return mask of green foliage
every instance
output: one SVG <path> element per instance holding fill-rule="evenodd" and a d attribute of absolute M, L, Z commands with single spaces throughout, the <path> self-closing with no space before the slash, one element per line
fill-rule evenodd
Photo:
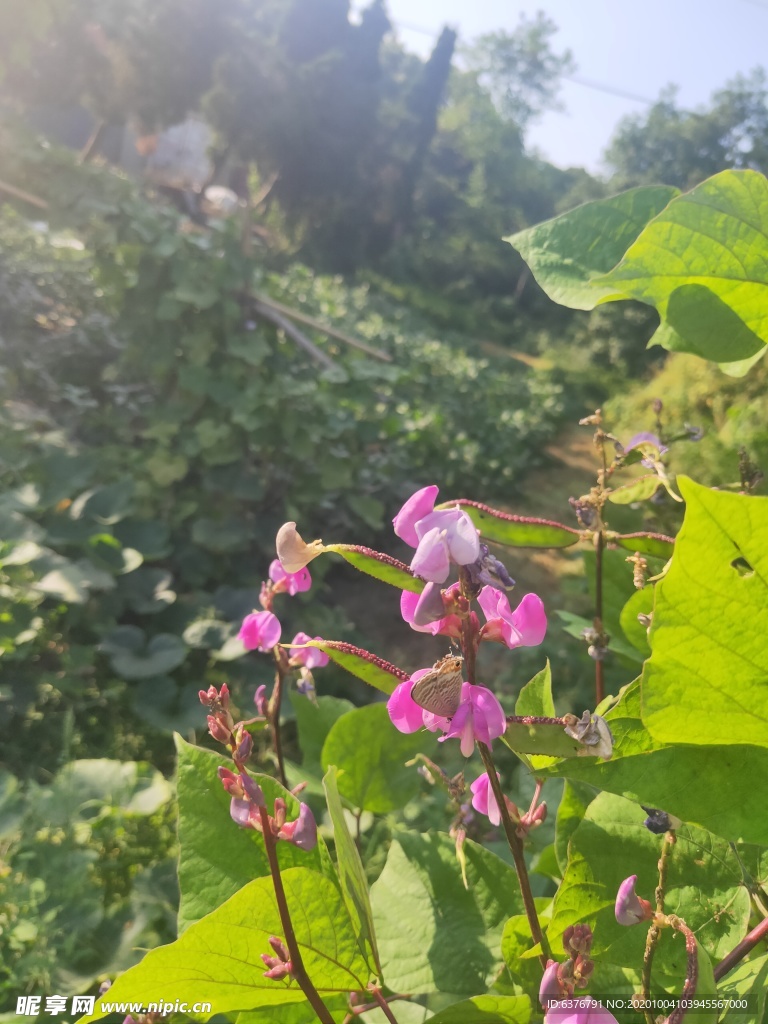
<path fill-rule="evenodd" d="M 646 664 L 641 682 L 643 721 L 656 741 L 680 742 L 679 731 L 667 712 L 672 704 L 685 719 L 685 742 L 689 744 L 723 744 L 768 746 L 768 717 L 765 699 L 765 674 L 762 616 L 766 614 L 764 548 L 761 539 L 768 528 L 768 499 L 713 492 L 684 478 L 679 482 L 686 499 L 686 515 L 670 570 L 658 585 L 650 640 L 653 654 Z M 748 564 L 745 574 L 739 574 L 735 563 L 741 558 Z M 708 594 L 706 602 L 697 598 L 702 591 Z M 738 760 L 738 745 L 733 752 Z"/>
<path fill-rule="evenodd" d="M 9 772 L 0 773 L 0 839 L 3 851 L 0 886 L 0 1007 L 9 1007 L 21 989 L 54 992 L 74 985 L 81 991 L 105 974 L 124 970 L 140 959 L 136 947 L 156 945 L 173 937 L 175 883 L 172 860 L 174 844 L 170 821 L 172 787 L 148 764 L 99 760 L 70 761 L 47 786 L 31 785 L 23 790 Z"/>
<path fill-rule="evenodd" d="M 463 844 L 469 888 L 465 888 L 453 841 L 446 834 L 424 835 L 402 832 L 392 841 L 384 870 L 370 890 L 378 944 L 388 985 L 397 991 L 417 993 L 446 992 L 458 997 L 487 988 L 501 966 L 499 945 L 506 917 L 523 911 L 513 869 L 480 846 L 468 840 Z M 403 922 L 408 921 L 408 933 L 417 938 L 417 942 L 404 941 Z"/>
<path fill-rule="evenodd" d="M 216 1012 L 223 1013 L 306 1001 L 298 985 L 277 984 L 254 968 L 261 953 L 269 950 L 269 936 L 281 934 L 281 923 L 270 878 L 252 880 L 220 907 L 189 928 L 175 943 L 150 951 L 137 967 L 117 980 L 108 994 L 109 1001 L 130 1000 L 147 1004 L 157 998 L 157 991 L 172 982 L 176 998 L 190 1002 L 210 1001 L 211 969 L 226 973 L 226 980 L 216 985 Z M 364 988 L 370 976 L 337 886 L 327 877 L 304 867 L 291 867 L 282 872 L 287 901 L 306 968 L 320 994 Z M 98 1001 L 94 1013 L 81 1018 L 82 1024 L 104 1017 Z"/>
<path fill-rule="evenodd" d="M 664 189 L 639 189 L 611 200 L 601 200 L 510 239 L 530 260 L 538 281 L 553 298 L 579 308 L 623 298 L 633 298 L 655 307 L 663 321 L 653 341 L 671 350 L 688 351 L 720 363 L 726 372 L 741 377 L 764 350 L 766 340 L 762 315 L 768 186 L 763 175 L 752 171 L 724 171 L 685 194 L 676 196 Z M 581 233 L 588 233 L 594 244 L 584 247 Z M 601 234 L 606 219 L 611 224 L 605 241 Z"/>
<path fill-rule="evenodd" d="M 618 186 L 663 183 L 686 189 L 727 168 L 763 168 L 768 141 L 768 108 L 765 71 L 757 67 L 747 75 L 738 75 L 713 95 L 709 107 L 692 111 L 678 108 L 675 90 L 667 90 L 646 114 L 629 116 L 620 122 L 606 154 L 606 160 L 615 170 L 614 180 Z"/>
<path fill-rule="evenodd" d="M 435 743 L 425 742 L 424 736 L 403 734 L 392 735 L 391 724 L 385 704 L 375 703 L 354 710 L 341 717 L 331 728 L 323 746 L 321 760 L 324 770 L 333 765 L 339 769 L 338 785 L 340 794 L 355 808 L 381 814 L 398 809 L 406 804 L 419 791 L 419 776 L 405 764 L 426 747 L 428 753 L 433 755 Z"/>

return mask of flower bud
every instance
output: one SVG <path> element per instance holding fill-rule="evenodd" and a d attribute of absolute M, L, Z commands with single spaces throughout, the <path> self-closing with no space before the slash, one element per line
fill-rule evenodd
<path fill-rule="evenodd" d="M 291 961 L 283 962 L 283 961 L 265 954 L 261 954 L 261 959 L 269 969 L 263 973 L 263 977 L 273 980 L 279 980 L 291 974 L 293 969 Z"/>
<path fill-rule="evenodd" d="M 615 914 L 617 922 L 622 925 L 629 926 L 651 919 L 655 914 L 649 902 L 637 896 L 635 892 L 635 884 L 638 876 L 634 875 L 624 880 L 621 884 L 618 891 L 615 906 Z"/>
<path fill-rule="evenodd" d="M 233 797 L 241 800 L 245 798 L 245 791 L 238 776 L 230 770 L 222 766 L 217 769 L 217 773 L 222 783 L 224 789 Z"/>
<path fill-rule="evenodd" d="M 243 763 L 247 762 L 252 754 L 253 746 L 253 739 L 249 732 L 239 726 L 236 734 L 237 742 L 237 747 L 235 753 L 235 757 L 239 763 Z"/>
<path fill-rule="evenodd" d="M 262 684 L 256 689 L 253 700 L 258 713 L 262 717 L 267 717 L 267 710 L 266 685 Z"/>
<path fill-rule="evenodd" d="M 593 939 L 592 929 L 587 925 L 582 924 L 578 924 L 569 927 L 563 934 L 563 943 L 565 951 L 574 957 L 580 954 L 587 954 L 590 952 Z"/>
<path fill-rule="evenodd" d="M 241 827 L 258 829 L 260 824 L 260 819 L 257 808 L 250 800 L 233 797 L 230 802 L 230 815 L 233 821 Z"/>
<path fill-rule="evenodd" d="M 310 562 L 324 551 L 322 541 L 316 540 L 308 544 L 303 540 L 297 530 L 295 522 L 288 522 L 283 525 L 278 532 L 276 539 L 276 545 L 278 558 L 285 572 L 291 574 L 299 573 Z"/>
<path fill-rule="evenodd" d="M 219 717 L 215 715 L 208 715 L 207 719 L 210 735 L 216 740 L 224 744 L 228 744 L 231 737 L 231 731 L 221 722 Z"/>
<path fill-rule="evenodd" d="M 564 994 L 563 988 L 559 979 L 559 969 L 560 965 L 555 961 L 549 961 L 544 973 L 540 987 L 539 994 L 539 999 L 543 1009 L 547 1010 L 550 1006 L 563 998 Z"/>
<path fill-rule="evenodd" d="M 283 940 L 275 936 L 270 936 L 269 943 L 272 949 L 283 962 L 288 962 L 290 959 L 290 954 Z"/>

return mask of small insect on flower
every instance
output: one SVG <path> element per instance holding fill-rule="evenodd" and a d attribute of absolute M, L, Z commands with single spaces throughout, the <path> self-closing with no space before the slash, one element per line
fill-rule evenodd
<path fill-rule="evenodd" d="M 441 659 L 414 686 L 411 692 L 411 699 L 423 709 L 441 717 L 451 718 L 456 712 L 460 704 L 463 678 L 463 660 L 459 657 L 448 654 Z"/>

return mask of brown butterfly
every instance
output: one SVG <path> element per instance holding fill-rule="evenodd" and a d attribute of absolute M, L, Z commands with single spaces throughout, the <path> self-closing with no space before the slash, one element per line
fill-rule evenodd
<path fill-rule="evenodd" d="M 411 692 L 411 696 L 415 703 L 424 709 L 439 716 L 451 718 L 459 707 L 463 677 L 463 659 L 449 654 L 440 659 L 414 686 Z"/>

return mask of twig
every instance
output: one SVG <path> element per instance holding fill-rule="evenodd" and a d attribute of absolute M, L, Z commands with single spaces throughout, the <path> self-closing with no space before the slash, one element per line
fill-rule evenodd
<path fill-rule="evenodd" d="M 96 124 L 88 139 L 79 154 L 78 159 L 78 164 L 82 164 L 87 163 L 94 152 L 103 135 L 106 128 L 106 120 L 100 119 Z"/>
<path fill-rule="evenodd" d="M 0 190 L 1 190 L 29 204 L 45 210 L 49 209 L 49 203 L 45 200 L 37 196 L 16 187 L 6 182 L 0 180 Z"/>
<path fill-rule="evenodd" d="M 276 900 L 286 943 L 291 959 L 292 973 L 313 1009 L 318 1019 L 323 1024 L 334 1024 L 333 1017 L 307 974 L 293 927 L 280 872 L 275 846 L 275 839 L 272 833 L 269 816 L 265 806 L 259 808 L 265 846 L 270 867 Z"/>
<path fill-rule="evenodd" d="M 254 312 L 279 328 L 318 362 L 326 368 L 334 368 L 335 363 L 299 330 L 293 323 L 280 313 L 260 300 L 254 298 L 252 305 Z"/>
<path fill-rule="evenodd" d="M 594 627 L 601 636 L 603 635 L 603 566 L 604 532 L 602 525 L 596 536 L 596 565 L 595 610 Z M 595 702 L 597 707 L 601 703 L 605 696 L 603 661 L 598 657 L 595 661 Z M 597 653 L 602 653 L 602 649 Z"/>
<path fill-rule="evenodd" d="M 258 301 L 270 307 L 292 319 L 305 324 L 329 336 L 376 358 L 386 362 L 391 362 L 392 358 L 389 354 L 374 348 L 332 327 L 328 326 L 308 315 L 284 305 L 271 298 L 261 295 L 257 295 Z"/>
<path fill-rule="evenodd" d="M 734 968 L 759 942 L 768 938 L 768 918 L 765 918 L 728 954 L 717 965 L 714 969 L 714 977 L 717 982 Z"/>
<path fill-rule="evenodd" d="M 543 968 L 546 969 L 547 963 L 552 957 L 550 947 L 540 925 L 526 865 L 522 840 L 517 835 L 515 825 L 512 821 L 500 784 L 490 750 L 486 745 L 479 741 L 477 743 L 501 816 L 502 823 L 510 850 L 512 855 L 526 914 L 534 943 L 538 943 L 542 949 L 539 958 Z"/>
<path fill-rule="evenodd" d="M 650 998 L 652 965 L 661 930 L 655 920 L 651 925 L 648 932 L 643 960 L 642 979 L 642 989 L 644 1004 L 649 1006 Z M 673 847 L 676 841 L 674 830 L 669 830 L 665 834 L 658 866 L 659 870 L 659 882 L 655 890 L 656 910 L 657 915 L 664 915 L 664 897 L 669 859 Z M 649 1009 L 645 1009 L 644 1014 L 647 1024 L 654 1024 L 655 1017 Z"/>

